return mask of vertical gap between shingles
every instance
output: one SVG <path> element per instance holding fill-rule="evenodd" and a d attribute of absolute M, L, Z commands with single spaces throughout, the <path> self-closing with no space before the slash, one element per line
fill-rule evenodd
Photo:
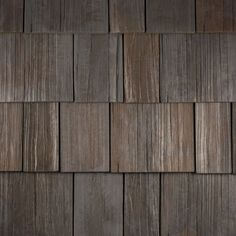
<path fill-rule="evenodd" d="M 125 64 L 124 57 L 125 59 L 124 51 L 125 53 L 124 48 L 125 44 L 124 35 L 124 34 L 120 35 L 122 36 L 122 72 L 123 78 L 122 77 L 123 81 L 122 85 L 124 87 L 122 88 L 123 90 L 123 94 L 122 101 L 124 104 L 125 100 Z"/>
<path fill-rule="evenodd" d="M 161 222 L 162 224 L 161 217 L 162 219 L 161 212 L 161 206 L 162 204 L 161 199 L 161 195 L 162 181 L 162 173 L 160 173 L 159 176 L 159 235 L 161 235 Z"/>
<path fill-rule="evenodd" d="M 146 0 L 142 0 L 144 1 L 144 32 L 148 31 L 147 30 L 147 24 L 146 15 L 147 17 L 146 8 Z"/>
<path fill-rule="evenodd" d="M 75 54 L 75 37 L 73 33 L 72 35 L 72 75 L 73 79 L 72 81 L 73 91 L 72 89 L 73 97 L 72 95 L 73 99 L 73 102 L 75 102 L 75 58 L 74 60 Z"/>
<path fill-rule="evenodd" d="M 196 4 L 197 0 L 195 0 L 194 3 L 194 8 L 195 6 L 194 12 L 195 16 L 194 17 L 195 22 L 194 23 L 194 28 L 195 26 L 194 32 L 197 32 L 197 2 Z"/>
<path fill-rule="evenodd" d="M 61 108 L 61 104 L 59 103 L 58 103 L 58 143 L 59 151 L 58 156 L 59 154 L 58 159 L 58 171 L 61 172 L 61 119 L 60 115 L 61 117 L 61 111 L 60 113 Z"/>
<path fill-rule="evenodd" d="M 159 41 L 158 39 L 159 46 L 158 44 L 159 50 L 159 61 L 158 66 L 159 72 L 158 70 L 159 76 L 158 84 L 159 83 L 158 89 L 159 91 L 158 90 L 159 94 L 159 104 L 161 101 L 161 55 L 162 51 L 161 53 L 162 48 L 161 43 L 162 45 L 162 35 L 160 34 L 158 35 Z"/>
<path fill-rule="evenodd" d="M 194 172 L 197 172 L 197 163 L 196 148 L 196 105 L 197 104 L 193 103 L 193 132 L 194 148 Z"/>
<path fill-rule="evenodd" d="M 108 34 L 111 30 L 110 27 L 110 2 L 109 1 L 111 0 L 107 0 L 107 4 L 108 8 L 107 6 L 108 12 L 107 16 L 108 18 Z"/>
<path fill-rule="evenodd" d="M 111 111 L 111 103 L 109 103 L 109 172 L 111 172 L 111 116 L 112 118 Z"/>
<path fill-rule="evenodd" d="M 21 142 L 22 148 L 21 152 L 22 156 L 22 164 L 21 171 L 24 172 L 24 132 L 25 134 L 24 128 L 25 130 L 24 123 L 25 116 L 24 112 L 24 108 L 25 104 L 23 102 L 22 105 L 22 140 Z"/>
<path fill-rule="evenodd" d="M 27 0 L 24 0 L 23 3 L 23 20 L 22 18 L 23 23 L 22 27 L 22 31 L 25 32 L 25 15 L 26 17 L 25 10 L 26 10 L 25 7 L 26 3 L 24 2 Z"/>
<path fill-rule="evenodd" d="M 230 103 L 230 111 L 231 125 L 230 129 L 231 133 L 231 173 L 234 173 L 234 157 L 233 159 L 234 155 L 234 149 L 233 145 L 234 147 L 233 132 L 233 127 L 234 129 L 233 124 L 233 103 Z"/>
<path fill-rule="evenodd" d="M 75 222 L 75 173 L 72 173 L 72 234 L 73 236 L 75 235 L 74 224 L 75 226 L 74 220 Z"/>
<path fill-rule="evenodd" d="M 125 175 L 123 172 L 123 220 L 122 218 L 123 222 L 122 224 L 123 228 L 123 230 L 122 228 L 123 232 L 123 236 L 125 236 Z"/>

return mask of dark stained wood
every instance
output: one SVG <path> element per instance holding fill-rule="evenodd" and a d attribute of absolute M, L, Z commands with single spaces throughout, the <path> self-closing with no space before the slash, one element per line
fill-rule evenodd
<path fill-rule="evenodd" d="M 113 32 L 144 32 L 145 30 L 145 21 L 144 17 L 145 15 L 144 0 L 110 0 L 109 4 L 110 18 L 110 31 Z"/>
<path fill-rule="evenodd" d="M 160 179 L 159 174 L 125 174 L 125 196 L 124 227 L 124 231 L 125 235 L 135 235 L 158 236 L 159 234 L 159 204 L 160 186 L 159 182 Z"/>
<path fill-rule="evenodd" d="M 25 0 L 25 22 L 24 20 L 25 26 L 24 31 L 27 32 L 60 32 L 61 13 L 62 9 L 62 2 L 64 1 L 58 0 Z"/>
<path fill-rule="evenodd" d="M 161 231 L 163 236 L 176 236 L 189 235 L 193 236 L 202 235 L 216 236 L 227 235 L 234 235 L 236 228 L 235 224 L 236 216 L 235 218 L 236 212 L 235 202 L 236 194 L 236 176 L 230 175 L 203 175 L 181 174 L 164 174 L 162 180 L 161 200 L 162 204 L 161 215 Z"/>
<path fill-rule="evenodd" d="M 94 104 L 62 103 L 60 111 L 60 121 L 61 119 L 60 128 L 61 154 L 61 169 L 68 172 L 75 171 L 109 171 L 109 104 Z"/>
<path fill-rule="evenodd" d="M 23 110 L 23 105 L 19 103 L 0 103 L 0 171 L 22 171 L 22 130 Z"/>
<path fill-rule="evenodd" d="M 63 10 L 61 17 L 61 30 L 67 32 L 71 32 L 92 33 L 104 33 L 108 32 L 108 0 L 64 0 Z"/>
<path fill-rule="evenodd" d="M 73 213 L 73 179 L 72 174 L 48 174 L 37 174 L 36 179 L 36 229 L 37 235 L 64 236 L 72 236 L 73 228 L 73 219 L 72 221 Z"/>
<path fill-rule="evenodd" d="M 169 33 L 178 32 L 195 32 L 195 1 L 193 0 L 146 0 L 146 8 L 147 30 L 149 32 L 171 32 Z"/>
<path fill-rule="evenodd" d="M 126 34 L 124 37 L 124 66 L 125 100 L 126 102 L 147 103 L 152 103 L 159 102 L 159 35 L 155 34 Z"/>
<path fill-rule="evenodd" d="M 225 31 L 231 32 L 236 30 L 236 6 L 234 0 L 196 0 L 196 11 L 197 27 L 197 31 L 200 32 L 227 32 Z"/>
<path fill-rule="evenodd" d="M 201 102 L 221 102 L 236 101 L 236 79 L 235 81 L 236 68 L 233 63 L 236 59 L 236 35 L 232 34 L 178 34 L 162 35 L 161 42 L 160 77 L 161 81 L 160 80 L 161 102 L 192 102 L 196 101 Z"/>
<path fill-rule="evenodd" d="M 0 67 L 0 102 L 13 101 L 73 101 L 73 67 L 72 63 L 73 57 L 73 44 L 72 35 L 68 35 L 62 34 L 58 35 L 46 34 L 2 34 L 0 37 L 0 48 L 1 52 L 0 59 L 1 62 Z"/>
<path fill-rule="evenodd" d="M 99 235 L 108 236 L 112 235 L 117 236 L 121 236 L 123 231 L 123 215 L 122 211 L 123 207 L 123 175 L 101 174 L 75 174 L 74 195 L 74 235 Z"/>
<path fill-rule="evenodd" d="M 0 32 L 22 32 L 23 30 L 23 17 L 24 11 L 23 7 L 24 3 L 24 0 L 0 0 Z"/>
<path fill-rule="evenodd" d="M 229 103 L 197 103 L 196 106 L 196 168 L 197 172 L 202 173 L 230 173 L 232 168 L 231 159 L 231 111 Z"/>
<path fill-rule="evenodd" d="M 75 36 L 75 62 L 74 66 L 75 76 L 75 100 L 79 102 L 101 102 L 116 101 L 123 102 L 123 67 L 122 44 L 122 36 L 114 34 L 79 34 Z"/>
<path fill-rule="evenodd" d="M 194 171 L 194 157 L 193 122 L 193 104 L 113 104 L 111 109 L 111 169 L 115 172 L 137 172 L 176 171 L 183 172 Z"/>
<path fill-rule="evenodd" d="M 196 58 L 195 56 L 196 52 L 195 46 L 192 42 L 192 36 L 189 34 L 166 34 L 161 36 L 160 45 L 161 49 L 160 52 L 160 88 L 161 102 L 196 102 Z"/>
<path fill-rule="evenodd" d="M 2 174 L 0 176 L 0 218 L 1 216 L 0 225 L 0 234 L 5 236 L 12 235 L 29 235 L 33 236 L 44 235 L 57 236 L 55 235 L 72 236 L 72 201 L 73 197 L 72 195 L 73 191 L 72 179 L 73 181 L 72 175 L 64 174 L 40 174 L 10 173 Z"/>
<path fill-rule="evenodd" d="M 25 103 L 24 106 L 24 171 L 57 171 L 59 164 L 59 130 L 58 103 Z"/>
<path fill-rule="evenodd" d="M 0 176 L 0 223 L 0 235 L 6 236 L 17 235 L 15 236 L 26 235 L 35 235 L 35 223 L 36 223 L 34 207 L 35 200 L 34 191 L 34 178 L 31 174 L 13 173 L 1 173 Z"/>

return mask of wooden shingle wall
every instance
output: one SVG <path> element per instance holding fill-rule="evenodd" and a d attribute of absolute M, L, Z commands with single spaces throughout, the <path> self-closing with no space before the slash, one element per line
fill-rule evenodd
<path fill-rule="evenodd" d="M 236 3 L 232 0 L 0 0 L 0 236 L 78 236 L 124 236 L 203 236 L 234 236 L 236 231 L 236 34 Z"/>

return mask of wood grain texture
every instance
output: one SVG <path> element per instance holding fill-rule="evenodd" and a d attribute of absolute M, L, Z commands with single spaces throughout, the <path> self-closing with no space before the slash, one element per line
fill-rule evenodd
<path fill-rule="evenodd" d="M 126 34 L 124 37 L 124 77 L 125 87 L 124 85 L 125 93 L 125 101 L 133 103 L 154 103 L 159 102 L 159 36 L 156 34 Z"/>
<path fill-rule="evenodd" d="M 197 172 L 202 173 L 230 173 L 232 168 L 231 159 L 231 111 L 230 104 L 226 103 L 197 103 L 196 106 L 196 168 Z"/>
<path fill-rule="evenodd" d="M 68 172 L 75 171 L 109 171 L 109 104 L 95 104 L 61 103 L 60 115 L 61 123 L 60 127 L 61 157 L 61 169 Z"/>
<path fill-rule="evenodd" d="M 147 32 L 157 32 L 164 33 L 171 32 L 169 33 L 180 32 L 195 32 L 195 1 L 193 0 L 146 0 L 146 8 Z"/>
<path fill-rule="evenodd" d="M 113 32 L 144 32 L 145 30 L 145 9 L 144 4 L 145 4 L 144 0 L 128 0 L 130 1 L 122 0 L 110 0 L 109 4 L 110 18 L 110 31 Z"/>
<path fill-rule="evenodd" d="M 197 31 L 200 32 L 232 32 L 236 30 L 236 6 L 234 2 L 234 0 L 196 0 L 196 11 L 197 27 Z"/>
<path fill-rule="evenodd" d="M 96 235 L 111 236 L 109 235 L 119 236 L 123 235 L 123 216 L 122 212 L 123 206 L 123 175 L 101 174 L 75 174 L 74 195 L 74 231 L 75 235 Z"/>
<path fill-rule="evenodd" d="M 58 171 L 59 167 L 59 124 L 58 103 L 25 103 L 24 106 L 24 171 Z"/>
<path fill-rule="evenodd" d="M 36 177 L 36 226 L 36 235 L 65 236 L 72 236 L 73 228 L 73 208 L 73 178 L 72 174 L 56 174 L 49 173 L 45 174 L 37 174 Z"/>
<path fill-rule="evenodd" d="M 0 103 L 0 171 L 22 171 L 22 132 L 23 112 L 23 105 L 19 103 Z"/>
<path fill-rule="evenodd" d="M 27 235 L 35 236 L 44 235 L 57 236 L 55 235 L 72 236 L 72 175 L 64 174 L 40 174 L 10 173 L 2 174 L 0 176 L 0 205 L 1 209 L 0 214 L 0 234 L 4 236 L 12 235 L 16 236 Z"/>
<path fill-rule="evenodd" d="M 24 31 L 27 32 L 60 32 L 61 28 L 61 17 L 62 7 L 64 0 L 25 0 L 25 16 L 24 25 L 25 23 Z"/>
<path fill-rule="evenodd" d="M 2 34 L 0 37 L 0 49 L 2 52 L 0 56 L 1 65 L 0 66 L 0 81 L 1 85 L 0 90 L 0 102 L 19 101 L 73 101 L 73 67 L 72 63 L 73 57 L 73 41 L 71 35 L 62 34 L 58 35 L 46 34 Z"/>
<path fill-rule="evenodd" d="M 172 171 L 183 172 L 194 171 L 194 157 L 193 122 L 193 108 L 192 104 L 113 104 L 111 112 L 111 168 L 113 172 L 147 172 Z"/>
<path fill-rule="evenodd" d="M 161 223 L 162 235 L 177 236 L 189 235 L 194 236 L 200 235 L 219 236 L 226 235 L 233 236 L 236 230 L 235 223 L 236 208 L 235 205 L 236 191 L 235 187 L 236 181 L 236 176 L 230 175 L 203 175 L 181 174 L 163 174 L 162 183 L 161 199 L 162 203 L 161 216 Z"/>
<path fill-rule="evenodd" d="M 160 81 L 161 101 L 164 102 L 221 102 L 236 101 L 236 81 L 235 79 L 236 69 L 233 63 L 236 58 L 236 36 L 232 34 L 177 34 L 162 35 L 161 42 L 160 73 Z"/>
<path fill-rule="evenodd" d="M 64 4 L 63 8 L 64 10 L 61 16 L 61 30 L 65 32 L 69 32 L 92 33 L 104 33 L 108 32 L 108 0 L 64 0 Z"/>
<path fill-rule="evenodd" d="M 75 36 L 74 70 L 75 72 L 75 101 L 82 102 L 107 102 L 109 101 L 114 102 L 116 101 L 123 102 L 123 61 L 122 36 L 114 34 L 79 34 Z"/>
<path fill-rule="evenodd" d="M 159 174 L 125 174 L 125 192 L 124 199 L 125 197 L 124 224 L 124 231 L 125 235 L 135 235 L 158 236 L 159 234 L 159 207 L 160 183 L 160 179 Z"/>
<path fill-rule="evenodd" d="M 22 32 L 23 30 L 23 24 L 24 4 L 24 0 L 0 0 L 0 32 Z"/>

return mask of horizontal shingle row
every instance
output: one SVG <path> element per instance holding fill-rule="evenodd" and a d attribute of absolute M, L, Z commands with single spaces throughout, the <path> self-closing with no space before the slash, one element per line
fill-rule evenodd
<path fill-rule="evenodd" d="M 124 32 L 196 32 L 219 32 L 226 31 L 230 32 L 235 31 L 235 24 L 236 20 L 235 9 L 235 5 L 232 0 L 174 0 L 128 0 L 51 0 L 9 0 L 0 2 L 0 31 L 5 32 L 77 32 L 89 33 Z"/>
<path fill-rule="evenodd" d="M 137 103 L 182 102 L 236 102 L 236 70 L 234 64 L 236 57 L 236 34 L 149 34 L 147 33 L 125 34 L 98 34 L 16 34 L 10 33 L 8 34 L 0 34 L 0 102 L 73 102 L 116 102 Z"/>
<path fill-rule="evenodd" d="M 154 104 L 116 104 L 100 103 L 96 104 L 76 103 L 0 103 L 0 125 L 1 129 L 0 138 L 0 171 L 30 171 L 95 172 L 185 172 L 210 173 L 230 173 L 235 171 L 235 154 L 234 147 L 236 133 L 235 128 L 236 111 L 235 104 L 225 103 L 198 103 L 194 105 L 190 103 Z"/>
<path fill-rule="evenodd" d="M 236 175 L 208 175 L 186 174 L 100 174 L 55 174 L 0 173 L 0 204 L 1 210 L 0 235 L 29 235 L 34 236 L 41 235 L 60 236 L 83 235 L 113 235 L 122 236 L 123 232 L 127 235 L 210 235 L 215 236 L 234 235 L 235 231 L 236 209 L 235 205 L 236 193 Z"/>

